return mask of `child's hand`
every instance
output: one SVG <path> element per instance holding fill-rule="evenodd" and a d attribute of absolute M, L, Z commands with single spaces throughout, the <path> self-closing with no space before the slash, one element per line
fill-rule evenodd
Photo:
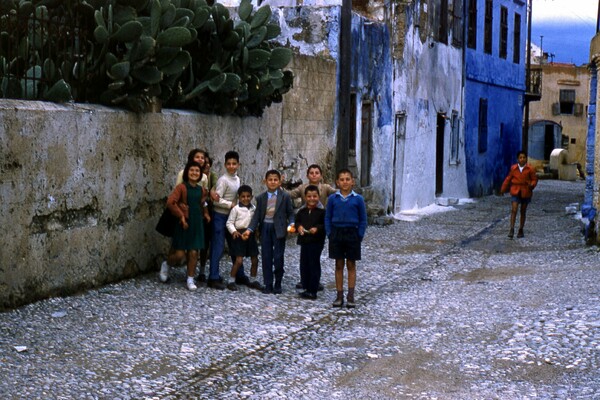
<path fill-rule="evenodd" d="M 289 233 L 294 233 L 296 232 L 295 225 L 294 223 L 293 223 L 288 226 L 287 231 Z"/>
<path fill-rule="evenodd" d="M 185 218 L 185 217 L 182 216 L 180 222 L 182 226 L 183 229 L 186 230 L 187 230 L 189 226 Z"/>
<path fill-rule="evenodd" d="M 317 229 L 318 228 L 315 227 L 311 228 L 308 232 L 311 234 L 315 234 L 317 233 Z"/>
<path fill-rule="evenodd" d="M 246 230 L 242 235 L 242 240 L 247 240 L 250 236 L 251 232 L 248 230 Z"/>
<path fill-rule="evenodd" d="M 238 231 L 234 231 L 232 234 L 232 238 L 236 239 L 242 237 L 242 233 L 241 235 Z"/>
<path fill-rule="evenodd" d="M 218 194 L 214 188 L 210 190 L 210 198 L 211 198 L 213 202 L 218 202 L 220 198 L 219 194 Z"/>
<path fill-rule="evenodd" d="M 301 224 L 297 229 L 298 234 L 302 235 L 301 236 L 305 234 L 305 231 L 303 226 Z"/>

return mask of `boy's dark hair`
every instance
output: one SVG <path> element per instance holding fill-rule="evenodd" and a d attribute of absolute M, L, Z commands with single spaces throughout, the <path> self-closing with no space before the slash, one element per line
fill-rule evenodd
<path fill-rule="evenodd" d="M 278 178 L 281 179 L 281 174 L 278 170 L 274 169 L 270 169 L 272 170 L 268 170 L 265 175 L 265 179 L 268 179 L 268 176 L 271 175 L 277 175 Z"/>
<path fill-rule="evenodd" d="M 527 153 L 523 150 L 519 150 L 517 153 L 517 158 L 522 154 L 526 156 L 524 157 L 527 157 Z"/>
<path fill-rule="evenodd" d="M 230 159 L 235 159 L 239 164 L 239 154 L 235 151 L 228 151 L 225 155 L 225 162 L 226 162 Z"/>
<path fill-rule="evenodd" d="M 194 158 L 197 153 L 203 153 L 206 157 L 206 153 L 203 150 L 196 148 L 194 149 L 193 149 L 188 153 L 187 162 L 195 161 L 194 160 Z"/>
<path fill-rule="evenodd" d="M 308 172 L 312 169 L 318 169 L 321 174 L 322 174 L 322 170 L 320 166 L 316 164 L 311 164 L 307 169 L 307 174 L 308 176 Z"/>
<path fill-rule="evenodd" d="M 309 191 L 315 191 L 320 195 L 319 189 L 318 186 L 314 185 L 309 185 L 305 188 L 304 192 L 305 196 Z"/>
<path fill-rule="evenodd" d="M 248 185 L 241 185 L 238 189 L 237 193 L 239 197 L 243 193 L 250 193 L 248 194 L 252 195 L 252 188 Z"/>
<path fill-rule="evenodd" d="M 339 179 L 340 175 L 343 174 L 349 174 L 351 178 L 355 178 L 354 177 L 352 173 L 349 169 L 345 168 L 338 170 L 338 171 L 336 175 L 336 179 Z"/>
<path fill-rule="evenodd" d="M 202 172 L 202 168 L 199 163 L 198 163 L 194 161 L 191 161 L 186 164 L 186 165 L 183 172 L 183 181 L 188 183 L 189 179 L 188 177 L 189 169 L 194 166 L 198 167 Z M 202 177 L 202 175 L 199 176 Z"/>

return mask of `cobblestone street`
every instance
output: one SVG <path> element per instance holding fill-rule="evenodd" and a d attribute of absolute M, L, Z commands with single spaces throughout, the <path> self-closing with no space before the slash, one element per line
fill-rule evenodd
<path fill-rule="evenodd" d="M 357 309 L 335 309 L 330 306 L 335 296 L 333 264 L 324 250 L 323 291 L 315 302 L 297 297 L 299 247 L 288 240 L 283 295 L 267 295 L 245 287 L 236 292 L 219 291 L 200 286 L 196 293 L 185 290 L 183 268 L 173 271 L 170 284 L 159 283 L 156 273 L 93 290 L 77 296 L 50 299 L 0 314 L 0 397 L 6 399 L 493 399 L 600 399 L 600 250 L 584 245 L 581 221 L 565 212 L 565 206 L 583 201 L 584 182 L 540 181 L 529 207 L 524 239 L 508 240 L 509 197 L 491 196 L 422 216 L 415 221 L 397 221 L 391 226 L 369 226 L 363 246 L 363 260 L 358 263 Z M 220 268 L 224 276 L 230 267 L 224 260 Z"/>

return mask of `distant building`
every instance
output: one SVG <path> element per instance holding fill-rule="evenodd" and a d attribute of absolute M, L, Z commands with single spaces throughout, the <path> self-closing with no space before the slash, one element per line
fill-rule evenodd
<path fill-rule="evenodd" d="M 527 28 L 527 12 L 525 0 L 466 0 L 466 11 L 465 92 L 464 97 L 466 170 L 469 194 L 473 196 L 487 195 L 499 188 L 511 164 L 516 161 L 516 153 L 521 147 L 523 106 L 525 87 L 525 48 Z"/>
<path fill-rule="evenodd" d="M 552 150 L 558 148 L 562 148 L 568 151 L 567 163 L 579 163 L 584 170 L 586 163 L 587 111 L 589 99 L 590 71 L 586 66 L 576 66 L 572 64 L 554 63 L 544 63 L 532 65 L 532 72 L 541 72 L 541 90 L 542 96 L 540 101 L 530 103 L 529 118 L 528 148 L 529 162 L 540 169 L 549 161 Z"/>

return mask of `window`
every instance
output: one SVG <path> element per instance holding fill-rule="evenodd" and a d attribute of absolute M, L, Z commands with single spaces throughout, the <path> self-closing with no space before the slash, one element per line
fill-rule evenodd
<path fill-rule="evenodd" d="M 515 12 L 514 19 L 514 23 L 513 46 L 513 62 L 519 65 L 520 61 L 520 57 L 521 27 L 521 15 Z"/>
<path fill-rule="evenodd" d="M 484 52 L 488 54 L 492 54 L 492 34 L 493 24 L 492 26 L 493 20 L 493 0 L 486 0 L 485 5 L 484 33 Z"/>
<path fill-rule="evenodd" d="M 507 51 L 508 29 L 508 11 L 506 7 L 502 6 L 500 14 L 500 40 L 499 53 L 499 57 L 505 59 L 507 58 Z"/>
<path fill-rule="evenodd" d="M 468 19 L 467 45 L 470 49 L 476 49 L 477 45 L 477 0 L 469 0 Z"/>
<path fill-rule="evenodd" d="M 452 25 L 452 45 L 458 48 L 461 48 L 463 44 L 463 27 L 462 20 L 463 4 L 463 0 L 453 0 Z"/>
<path fill-rule="evenodd" d="M 458 116 L 458 112 L 453 110 L 451 120 L 450 145 L 450 163 L 455 165 L 459 163 L 459 142 L 460 138 L 459 135 L 460 121 Z"/>
<path fill-rule="evenodd" d="M 559 96 L 559 114 L 574 114 L 575 98 L 575 90 L 571 90 L 561 89 Z"/>
<path fill-rule="evenodd" d="M 479 118 L 478 141 L 478 149 L 480 153 L 487 151 L 488 131 L 488 124 L 487 117 L 488 103 L 487 99 L 480 98 L 479 105 Z"/>
<path fill-rule="evenodd" d="M 439 20 L 437 36 L 437 40 L 442 43 L 447 44 L 448 42 L 448 0 L 440 0 L 439 16 Z"/>

